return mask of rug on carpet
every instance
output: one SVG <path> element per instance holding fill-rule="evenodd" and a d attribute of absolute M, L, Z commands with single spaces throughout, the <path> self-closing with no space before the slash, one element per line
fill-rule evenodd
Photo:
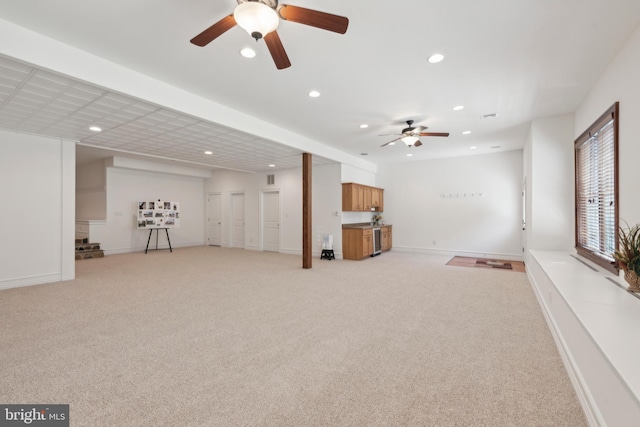
<path fill-rule="evenodd" d="M 478 267 L 499 268 L 512 270 L 512 265 L 511 263 L 506 261 L 492 260 L 476 260 L 476 266 Z"/>
<path fill-rule="evenodd" d="M 466 267 L 493 268 L 518 272 L 525 272 L 524 262 L 519 261 L 492 259 L 467 257 L 455 256 L 445 265 Z"/>

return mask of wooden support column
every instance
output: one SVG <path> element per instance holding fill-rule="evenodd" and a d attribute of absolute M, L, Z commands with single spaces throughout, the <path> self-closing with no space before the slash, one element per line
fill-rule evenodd
<path fill-rule="evenodd" d="M 308 269 L 312 268 L 312 245 L 313 241 L 312 234 L 312 155 L 309 153 L 303 153 L 302 164 L 302 199 L 303 201 L 302 216 L 303 260 L 303 268 Z"/>

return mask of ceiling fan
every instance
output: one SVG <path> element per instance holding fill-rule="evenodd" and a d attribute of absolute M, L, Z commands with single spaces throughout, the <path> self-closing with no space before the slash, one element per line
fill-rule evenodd
<path fill-rule="evenodd" d="M 303 24 L 342 34 L 346 33 L 349 21 L 344 17 L 305 8 L 289 5 L 278 5 L 278 0 L 237 0 L 238 4 L 232 14 L 225 17 L 190 40 L 192 44 L 203 47 L 230 29 L 237 25 L 246 30 L 257 41 L 263 37 L 278 70 L 292 66 L 290 62 L 279 37 L 276 31 L 280 19 Z"/>
<path fill-rule="evenodd" d="M 412 147 L 418 147 L 422 145 L 421 140 L 420 142 L 419 137 L 424 136 L 449 137 L 449 133 L 437 132 L 422 132 L 428 128 L 423 126 L 412 127 L 414 120 L 406 120 L 408 127 L 402 130 L 402 132 L 399 137 L 380 146 L 383 147 L 395 143 L 395 141 L 402 140 L 407 146 Z"/>

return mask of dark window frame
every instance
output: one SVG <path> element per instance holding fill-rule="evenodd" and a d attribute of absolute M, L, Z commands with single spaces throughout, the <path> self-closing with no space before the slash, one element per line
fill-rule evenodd
<path fill-rule="evenodd" d="M 603 255 L 598 251 L 588 247 L 580 243 L 580 234 L 582 231 L 580 228 L 581 198 L 579 187 L 580 164 L 578 158 L 579 151 L 584 145 L 593 141 L 592 137 L 605 127 L 613 120 L 613 189 L 613 203 L 614 215 L 613 213 L 614 225 L 613 230 L 615 251 L 618 247 L 619 211 L 618 207 L 619 197 L 619 187 L 618 183 L 619 167 L 618 159 L 619 135 L 619 104 L 617 101 L 604 113 L 584 132 L 574 141 L 575 201 L 575 247 L 578 254 L 590 260 L 600 266 L 613 273 L 618 274 L 618 266 L 613 257 L 613 253 Z M 603 223 L 598 215 L 598 233 L 599 239 L 603 238 L 604 228 Z M 594 159 L 590 159 L 589 165 L 597 167 L 594 163 Z M 598 205 L 599 213 L 603 206 Z M 586 204 L 581 208 L 586 209 Z M 598 198 L 598 204 L 602 203 Z"/>

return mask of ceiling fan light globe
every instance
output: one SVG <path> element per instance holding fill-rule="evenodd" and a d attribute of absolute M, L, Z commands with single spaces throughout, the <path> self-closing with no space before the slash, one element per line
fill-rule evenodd
<path fill-rule="evenodd" d="M 413 144 L 419 140 L 419 138 L 415 136 L 405 136 L 400 139 L 408 146 L 413 146 Z"/>
<path fill-rule="evenodd" d="M 234 11 L 234 18 L 237 24 L 253 37 L 257 40 L 277 29 L 280 19 L 276 11 L 270 7 L 260 2 L 246 2 L 238 5 Z"/>

